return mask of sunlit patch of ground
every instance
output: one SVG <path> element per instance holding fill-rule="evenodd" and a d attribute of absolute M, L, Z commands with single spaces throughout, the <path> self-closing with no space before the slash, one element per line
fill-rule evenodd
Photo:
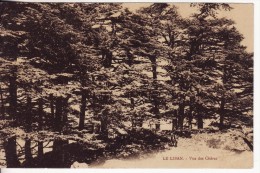
<path fill-rule="evenodd" d="M 192 138 L 179 138 L 178 143 L 178 147 L 172 147 L 165 151 L 156 153 L 148 154 L 144 156 L 140 159 L 122 160 L 115 160 L 115 159 L 106 161 L 101 167 L 109 168 L 113 167 L 126 168 L 130 167 L 135 168 L 202 168 L 251 168 L 253 165 L 253 153 L 247 145 L 243 140 L 241 136 L 241 132 L 235 130 L 231 130 L 224 133 L 219 132 L 210 134 L 206 133 L 196 134 L 192 135 Z"/>

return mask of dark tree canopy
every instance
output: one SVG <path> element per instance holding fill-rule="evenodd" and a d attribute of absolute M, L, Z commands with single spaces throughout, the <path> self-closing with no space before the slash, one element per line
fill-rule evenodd
<path fill-rule="evenodd" d="M 74 135 L 73 139 L 84 141 L 87 133 L 94 134 L 90 141 L 101 141 L 112 145 L 111 138 L 117 136 L 124 138 L 128 134 L 129 140 L 143 140 L 149 143 L 149 137 L 142 134 L 159 135 L 157 143 L 165 139 L 161 136 L 167 133 L 160 129 L 167 122 L 171 127 L 170 131 L 178 131 L 183 135 L 185 131 L 210 128 L 216 130 L 223 130 L 234 127 L 253 126 L 253 53 L 246 51 L 246 47 L 240 43 L 245 38 L 237 29 L 233 20 L 223 17 L 219 17 L 219 12 L 233 10 L 230 5 L 223 3 L 191 3 L 190 7 L 198 10 L 188 18 L 183 18 L 178 11 L 178 7 L 171 3 L 154 3 L 147 7 L 143 7 L 134 12 L 123 7 L 122 3 L 44 3 L 0 2 L 0 38 L 1 42 L 0 55 L 0 121 L 8 121 L 11 128 L 20 128 L 30 135 L 49 132 L 53 138 L 57 133 L 68 140 Z M 10 138 L 7 142 L 14 165 L 19 166 L 16 159 L 15 138 Z M 26 138 L 26 160 L 32 160 L 30 149 L 31 141 Z M 43 144 L 39 140 L 39 158 L 43 153 Z M 56 147 L 65 145 L 68 141 L 56 143 L 52 145 Z M 130 138 L 130 134 L 136 138 Z"/>

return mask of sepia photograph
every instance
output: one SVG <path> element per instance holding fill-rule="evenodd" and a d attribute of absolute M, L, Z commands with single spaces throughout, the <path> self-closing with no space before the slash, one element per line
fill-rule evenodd
<path fill-rule="evenodd" d="M 251 169 L 254 165 L 254 110 L 254 3 L 186 2 L 144 2 L 140 3 L 118 2 L 9 2 L 0 2 L 0 168 L 209 168 L 222 168 Z"/>

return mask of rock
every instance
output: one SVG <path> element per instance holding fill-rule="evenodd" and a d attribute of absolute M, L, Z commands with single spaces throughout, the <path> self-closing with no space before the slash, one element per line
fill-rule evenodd
<path fill-rule="evenodd" d="M 253 133 L 250 133 L 246 136 L 249 142 L 253 143 Z"/>
<path fill-rule="evenodd" d="M 76 161 L 71 165 L 71 168 L 88 168 L 88 164 L 84 163 L 80 163 Z"/>

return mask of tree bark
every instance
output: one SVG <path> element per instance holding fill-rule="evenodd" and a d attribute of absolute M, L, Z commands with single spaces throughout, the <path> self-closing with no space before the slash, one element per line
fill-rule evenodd
<path fill-rule="evenodd" d="M 38 129 L 41 130 L 42 130 L 43 122 L 43 112 L 44 114 L 43 109 L 43 100 L 41 99 L 38 100 L 39 107 L 38 114 L 39 118 L 38 123 Z"/>
<path fill-rule="evenodd" d="M 16 82 L 17 78 L 17 67 L 13 67 L 11 70 L 11 76 L 9 78 L 10 85 L 9 88 L 10 104 L 9 102 L 10 106 L 10 110 L 11 116 L 13 119 L 17 119 L 17 86 Z"/>
<path fill-rule="evenodd" d="M 197 117 L 198 121 L 197 119 L 198 123 L 197 121 L 198 129 L 203 129 L 203 118 L 201 112 L 197 114 Z"/>
<path fill-rule="evenodd" d="M 150 58 L 152 65 L 152 69 L 153 79 L 156 80 L 157 80 L 157 66 L 156 57 L 155 56 L 151 56 Z"/>
<path fill-rule="evenodd" d="M 97 113 L 96 108 L 96 97 L 95 93 L 93 93 L 92 98 L 92 107 L 94 115 L 95 117 Z"/>
<path fill-rule="evenodd" d="M 225 97 L 224 95 L 226 94 L 222 93 L 220 106 L 219 115 L 220 115 L 219 128 L 221 131 L 224 127 L 224 123 L 225 111 Z M 227 69 L 226 65 L 224 65 L 223 70 L 223 75 L 222 80 L 224 88 L 227 80 L 227 78 L 226 67 Z"/>
<path fill-rule="evenodd" d="M 3 96 L 3 92 L 0 84 L 0 97 L 1 105 L 0 110 L 1 108 L 0 112 L 3 118 L 5 118 L 5 109 L 4 105 L 5 107 Z"/>
<path fill-rule="evenodd" d="M 131 96 L 130 99 L 131 105 L 131 109 L 134 110 L 135 106 L 134 98 Z"/>
<path fill-rule="evenodd" d="M 9 138 L 8 139 L 8 140 L 4 142 L 4 146 L 5 150 L 6 160 L 7 168 L 16 168 L 20 167 L 20 163 L 18 159 L 16 147 L 16 137 L 14 136 Z"/>
<path fill-rule="evenodd" d="M 63 101 L 63 114 L 62 121 L 64 126 L 66 126 L 68 120 L 68 116 L 69 108 L 68 109 L 69 106 L 68 101 L 70 97 L 70 95 L 68 95 Z"/>
<path fill-rule="evenodd" d="M 197 125 L 198 129 L 202 129 L 203 127 L 203 107 L 201 103 L 197 103 Z"/>
<path fill-rule="evenodd" d="M 135 106 L 134 99 L 131 95 L 132 94 L 129 94 L 131 105 L 131 110 L 133 111 Z M 131 116 L 133 116 L 132 121 L 132 127 L 136 127 L 136 117 L 135 113 Z"/>
<path fill-rule="evenodd" d="M 178 118 L 177 120 L 178 114 L 177 110 L 174 110 L 173 114 L 172 125 L 172 131 L 174 131 L 178 129 Z"/>
<path fill-rule="evenodd" d="M 179 129 L 181 129 L 182 131 L 183 127 L 184 115 L 184 109 L 185 105 L 184 104 L 184 100 L 182 96 L 181 97 L 181 98 L 179 106 L 178 119 L 178 123 Z"/>
<path fill-rule="evenodd" d="M 220 110 L 220 119 L 219 128 L 221 131 L 224 127 L 224 123 L 225 111 L 225 99 L 223 95 L 221 99 Z"/>
<path fill-rule="evenodd" d="M 25 161 L 27 166 L 26 167 L 31 165 L 32 160 L 33 156 L 32 158 L 31 145 L 31 140 L 29 139 L 25 139 Z"/>
<path fill-rule="evenodd" d="M 189 128 L 192 129 L 192 125 L 193 113 L 193 108 L 194 110 L 193 106 L 195 101 L 194 97 L 190 97 L 190 103 L 189 108 L 190 106 L 189 113 Z"/>
<path fill-rule="evenodd" d="M 127 59 L 127 64 L 131 67 L 133 64 L 133 56 L 128 49 L 126 54 L 127 54 L 128 61 Z"/>
<path fill-rule="evenodd" d="M 50 94 L 50 103 L 51 115 L 51 119 L 52 125 L 54 128 L 55 124 L 55 114 L 54 101 L 53 94 Z"/>
<path fill-rule="evenodd" d="M 53 153 L 56 158 L 53 164 L 54 165 L 58 168 L 62 168 L 66 167 L 66 160 L 67 158 L 66 153 L 67 151 L 65 149 L 66 145 L 68 145 L 68 140 L 59 139 L 55 139 L 57 140 L 54 140 L 53 145 Z"/>
<path fill-rule="evenodd" d="M 103 64 L 105 68 L 107 68 L 111 67 L 112 63 L 113 56 L 111 51 L 107 50 L 103 50 L 102 55 L 103 61 L 104 63 Z"/>
<path fill-rule="evenodd" d="M 156 130 L 160 130 L 160 118 L 159 107 L 157 98 L 155 95 L 154 100 L 154 113 L 157 120 L 155 126 Z"/>
<path fill-rule="evenodd" d="M 42 141 L 38 141 L 38 154 L 37 154 L 39 162 L 41 159 L 42 161 L 43 155 L 43 142 Z"/>
<path fill-rule="evenodd" d="M 106 110 L 108 109 L 104 110 L 101 116 L 101 128 L 100 126 L 101 130 L 100 128 L 101 132 L 101 135 L 104 140 L 108 139 L 108 127 L 107 129 L 108 121 L 108 110 Z"/>
<path fill-rule="evenodd" d="M 79 121 L 79 130 L 83 130 L 84 129 L 85 115 L 86 107 L 87 101 L 86 103 L 87 96 L 85 92 L 86 91 L 82 91 L 81 102 L 80 114 Z"/>
<path fill-rule="evenodd" d="M 157 95 L 158 94 L 157 77 L 157 67 L 156 56 L 152 56 L 150 57 L 149 57 L 152 64 L 152 68 L 153 80 L 154 90 L 152 94 L 152 98 L 154 106 L 154 113 L 155 117 L 157 120 L 155 124 L 155 128 L 156 130 L 160 130 L 160 117 L 161 119 L 160 115 L 159 106 Z"/>
<path fill-rule="evenodd" d="M 26 119 L 26 128 L 27 132 L 30 132 L 32 129 L 32 107 L 31 98 L 29 97 L 27 97 L 27 104 Z"/>
<path fill-rule="evenodd" d="M 62 97 L 57 97 L 56 100 L 56 105 L 55 120 L 55 127 L 54 127 L 56 131 L 61 131 L 62 129 L 62 125 L 61 121 L 62 115 Z"/>

